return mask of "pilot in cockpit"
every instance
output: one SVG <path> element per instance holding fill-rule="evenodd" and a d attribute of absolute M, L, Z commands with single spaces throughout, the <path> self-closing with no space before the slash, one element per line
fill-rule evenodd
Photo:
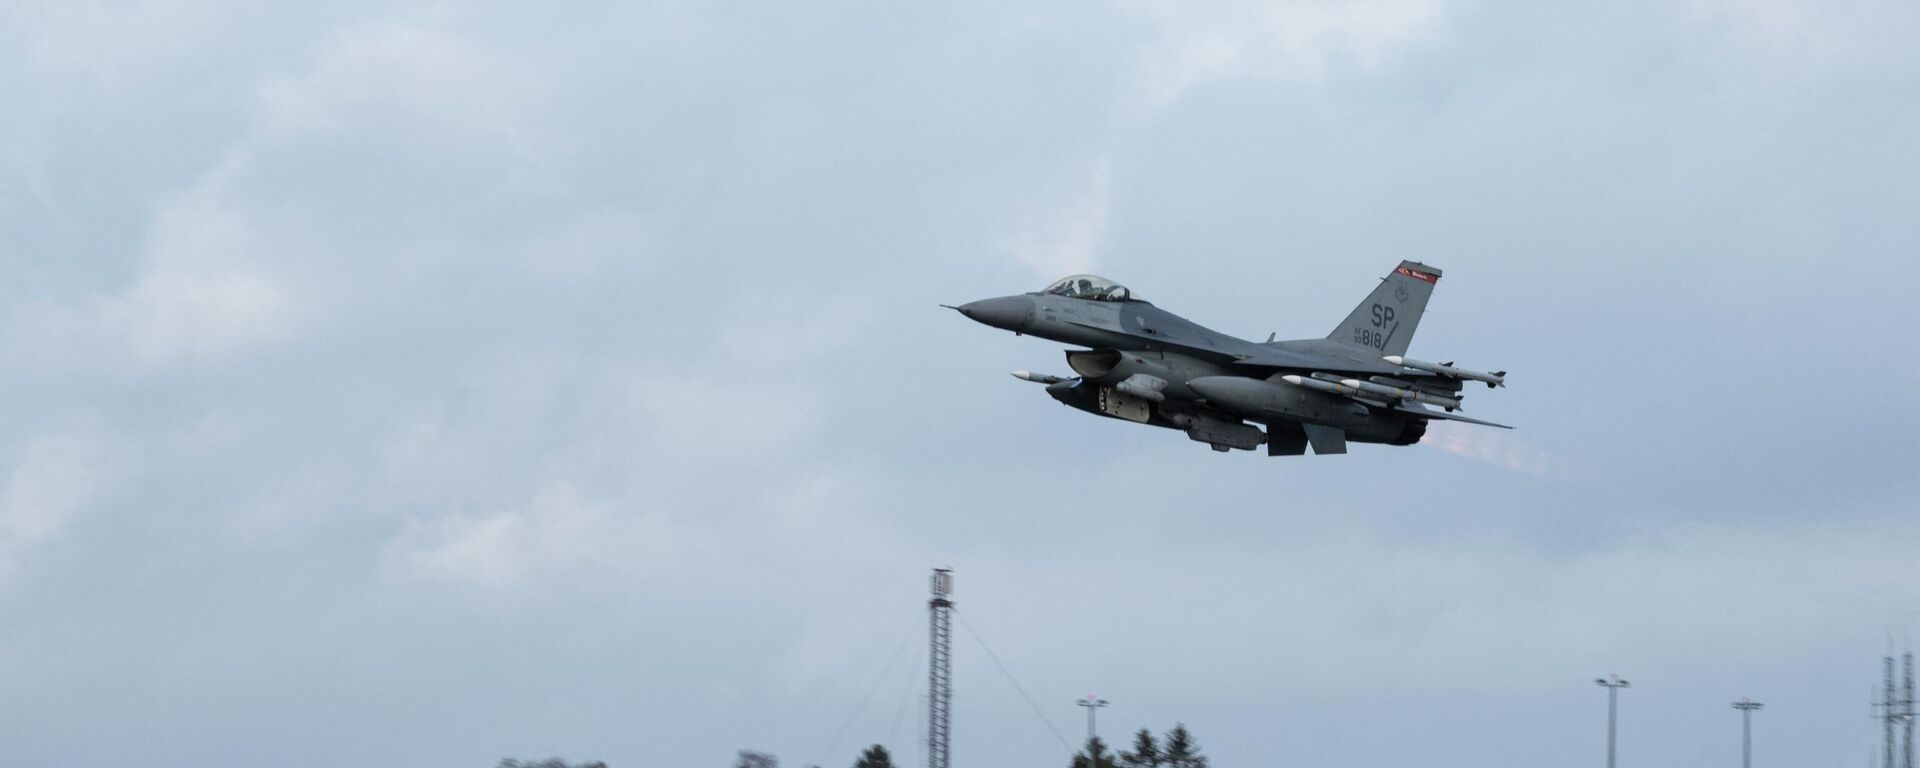
<path fill-rule="evenodd" d="M 1130 300 L 1130 294 L 1125 287 L 1095 275 L 1074 275 L 1062 279 L 1047 287 L 1042 293 L 1086 300 L 1108 302 L 1122 302 Z"/>

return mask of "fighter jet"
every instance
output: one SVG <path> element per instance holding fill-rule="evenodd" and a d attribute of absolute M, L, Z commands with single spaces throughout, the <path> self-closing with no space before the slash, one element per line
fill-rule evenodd
<path fill-rule="evenodd" d="M 1346 454 L 1348 442 L 1411 445 L 1421 440 L 1431 420 L 1448 420 L 1501 428 L 1511 427 L 1460 415 L 1465 381 L 1479 381 L 1490 388 L 1505 386 L 1505 371 L 1483 372 L 1406 357 L 1406 351 L 1442 270 L 1405 260 L 1325 339 L 1253 342 L 1205 328 L 1132 295 L 1126 287 L 1092 274 L 1063 278 L 1039 292 L 986 299 L 951 308 L 981 324 L 1086 348 L 1065 352 L 1074 377 L 1014 372 L 1016 378 L 1045 385 L 1048 395 L 1069 406 L 1101 416 L 1180 431 L 1218 451 L 1253 450 L 1264 444 L 1270 456 L 1303 455 L 1310 444 L 1316 454 Z"/>

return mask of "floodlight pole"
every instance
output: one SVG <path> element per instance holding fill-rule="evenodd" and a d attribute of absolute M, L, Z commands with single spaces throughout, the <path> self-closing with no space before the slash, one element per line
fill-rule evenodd
<path fill-rule="evenodd" d="M 1744 698 L 1732 704 L 1733 707 L 1742 711 L 1743 721 L 1743 768 L 1751 768 L 1751 737 L 1750 718 L 1752 712 L 1763 707 L 1761 703 Z"/>
<path fill-rule="evenodd" d="M 1628 681 L 1621 679 L 1615 674 L 1608 678 L 1596 679 L 1597 684 L 1608 688 L 1609 692 L 1608 726 L 1607 741 L 1607 768 L 1615 768 L 1616 746 L 1617 695 L 1618 689 L 1630 687 Z"/>
<path fill-rule="evenodd" d="M 1077 701 L 1077 705 L 1086 708 L 1088 713 L 1088 735 L 1089 747 L 1091 747 L 1091 742 L 1096 735 L 1096 730 L 1095 726 L 1096 720 L 1095 716 L 1098 709 L 1109 706 L 1109 701 L 1102 699 L 1098 699 L 1090 693 L 1085 699 Z M 1089 755 L 1090 766 L 1095 756 Z"/>

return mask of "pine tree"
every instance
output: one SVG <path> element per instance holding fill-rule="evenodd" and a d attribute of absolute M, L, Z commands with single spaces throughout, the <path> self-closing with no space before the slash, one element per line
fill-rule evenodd
<path fill-rule="evenodd" d="M 888 751 L 883 745 L 875 744 L 866 750 L 854 765 L 854 768 L 894 768 Z"/>
<path fill-rule="evenodd" d="M 1117 768 L 1114 760 L 1114 756 L 1099 737 L 1095 736 L 1088 739 L 1086 752 L 1076 753 L 1071 764 L 1071 768 Z M 1090 764 L 1088 755 L 1093 756 Z"/>
<path fill-rule="evenodd" d="M 1164 758 L 1150 730 L 1143 728 L 1136 735 L 1136 740 L 1132 751 L 1120 753 L 1119 764 L 1125 768 L 1160 768 L 1164 762 Z"/>
<path fill-rule="evenodd" d="M 1168 733 L 1165 739 L 1166 745 L 1162 765 L 1168 768 L 1208 768 L 1208 758 L 1200 753 L 1199 747 L 1183 724 L 1178 724 Z"/>
<path fill-rule="evenodd" d="M 738 754 L 738 759 L 734 768 L 778 768 L 778 760 L 774 755 L 747 750 L 741 750 Z"/>

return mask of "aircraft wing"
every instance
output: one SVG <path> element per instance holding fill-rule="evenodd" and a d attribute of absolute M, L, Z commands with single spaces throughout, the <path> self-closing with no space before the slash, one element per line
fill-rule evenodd
<path fill-rule="evenodd" d="M 1430 420 L 1435 419 L 1448 420 L 1512 430 L 1512 426 L 1481 420 L 1455 414 L 1412 406 L 1400 406 L 1394 408 L 1394 412 Z"/>
<path fill-rule="evenodd" d="M 1328 359 L 1319 355 L 1307 354 L 1276 347 L 1267 347 L 1236 356 L 1235 363 L 1239 366 L 1294 369 L 1328 370 L 1330 366 L 1338 370 L 1340 361 Z"/>
<path fill-rule="evenodd" d="M 1236 358 L 1236 365 L 1262 368 L 1394 376 L 1405 378 L 1409 373 L 1404 368 L 1386 363 L 1378 358 L 1352 353 L 1345 349 L 1321 349 L 1294 342 L 1284 342 L 1277 344 L 1262 344 L 1254 345 Z"/>

